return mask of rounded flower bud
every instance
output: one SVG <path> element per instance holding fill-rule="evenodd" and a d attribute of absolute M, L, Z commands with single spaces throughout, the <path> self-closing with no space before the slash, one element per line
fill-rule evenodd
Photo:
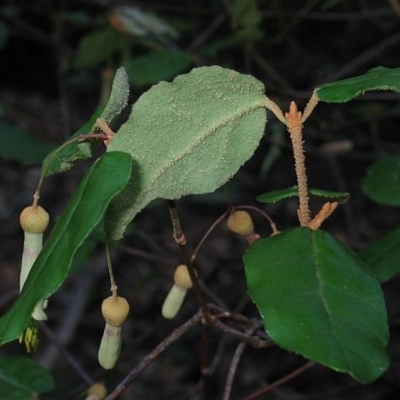
<path fill-rule="evenodd" d="M 49 222 L 49 215 L 42 207 L 38 206 L 34 207 L 35 206 L 28 206 L 21 212 L 20 217 L 20 223 L 22 228 L 25 232 L 32 233 L 43 233 L 46 229 Z"/>
<path fill-rule="evenodd" d="M 192 282 L 188 271 L 187 266 L 182 264 L 177 267 L 174 274 L 174 278 L 175 284 L 183 288 L 188 289 L 192 287 Z"/>
<path fill-rule="evenodd" d="M 252 219 L 250 215 L 247 211 L 241 210 L 237 210 L 232 212 L 228 218 L 227 223 L 228 228 L 233 232 L 238 234 L 242 236 L 248 236 L 254 232 L 254 225 Z"/>
<path fill-rule="evenodd" d="M 116 327 L 118 327 L 122 325 L 126 319 L 128 315 L 129 311 L 129 304 L 125 298 L 116 296 L 117 295 L 112 295 L 104 300 L 102 304 L 102 312 L 103 316 L 108 323 Z"/>
<path fill-rule="evenodd" d="M 107 394 L 107 390 L 104 384 L 105 383 L 97 382 L 90 386 L 86 400 L 100 400 L 105 399 L 105 398 Z"/>

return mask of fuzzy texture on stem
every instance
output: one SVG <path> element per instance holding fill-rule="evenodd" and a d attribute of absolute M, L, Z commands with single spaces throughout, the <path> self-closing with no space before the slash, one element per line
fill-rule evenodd
<path fill-rule="evenodd" d="M 311 220 L 309 222 L 307 225 L 309 228 L 314 229 L 314 230 L 319 229 L 322 224 L 334 211 L 338 206 L 338 202 L 332 202 L 334 203 L 326 202 L 322 207 L 318 214 Z"/>
<path fill-rule="evenodd" d="M 286 115 L 287 123 L 287 128 L 290 134 L 295 160 L 295 167 L 298 184 L 300 206 L 299 207 L 299 218 L 301 226 L 307 226 L 310 219 L 309 201 L 307 185 L 307 178 L 305 164 L 305 159 L 303 146 L 302 129 L 303 128 L 302 121 L 302 114 L 298 110 L 296 104 L 292 101 L 290 105 L 289 111 Z"/>

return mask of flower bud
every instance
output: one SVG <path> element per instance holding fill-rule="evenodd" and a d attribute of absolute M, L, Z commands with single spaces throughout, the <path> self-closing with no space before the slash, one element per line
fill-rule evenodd
<path fill-rule="evenodd" d="M 126 319 L 129 313 L 129 304 L 126 299 L 122 297 L 118 297 L 117 295 L 112 295 L 103 301 L 102 306 L 102 312 L 103 316 L 108 323 L 112 325 L 117 327 L 122 325 Z"/>
<path fill-rule="evenodd" d="M 42 233 L 46 230 L 49 222 L 49 215 L 42 207 L 38 206 L 28 206 L 21 212 L 20 217 L 20 223 L 22 228 L 25 232 L 37 234 Z"/>
<path fill-rule="evenodd" d="M 229 216 L 227 221 L 227 225 L 229 229 L 233 232 L 238 234 L 242 236 L 248 236 L 254 232 L 254 225 L 252 219 L 250 215 L 247 211 L 241 210 L 234 210 Z"/>

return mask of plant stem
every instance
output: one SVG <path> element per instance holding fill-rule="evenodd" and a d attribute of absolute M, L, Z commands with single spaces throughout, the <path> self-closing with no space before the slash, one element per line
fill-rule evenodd
<path fill-rule="evenodd" d="M 299 204 L 300 202 L 298 213 L 300 224 L 302 226 L 306 226 L 310 220 L 309 200 L 308 193 L 304 151 L 303 145 L 302 130 L 303 127 L 302 122 L 302 113 L 298 111 L 296 104 L 292 101 L 290 105 L 289 111 L 286 115 L 287 123 L 287 128 L 290 134 L 293 150 L 295 162 L 295 169 L 297 178 L 299 194 Z"/>
<path fill-rule="evenodd" d="M 284 115 L 278 105 L 267 97 L 266 95 L 265 97 L 265 107 L 271 111 L 272 111 L 275 116 L 284 124 L 287 125 L 287 121 Z"/>
<path fill-rule="evenodd" d="M 180 221 L 179 215 L 177 210 L 176 201 L 172 200 L 168 200 L 168 204 L 174 233 L 174 238 L 180 250 L 181 256 L 185 265 L 187 266 L 190 277 L 193 284 L 193 288 L 200 306 L 204 314 L 205 319 L 207 323 L 212 323 L 212 319 L 210 311 L 207 306 L 196 275 L 193 265 L 192 260 L 188 253 L 186 249 L 186 238 L 183 232 Z"/>
<path fill-rule="evenodd" d="M 135 379 L 161 354 L 173 343 L 179 339 L 179 338 L 193 327 L 201 323 L 203 317 L 203 313 L 200 309 L 197 313 L 182 325 L 173 331 L 173 332 L 154 348 L 154 350 L 142 359 L 138 365 L 132 370 L 128 374 L 117 386 L 106 398 L 106 400 L 112 400 L 117 398 L 128 386 Z"/>
<path fill-rule="evenodd" d="M 39 198 L 41 188 L 48 169 L 59 152 L 69 145 L 77 141 L 80 141 L 86 139 L 100 139 L 107 140 L 108 136 L 103 133 L 90 133 L 92 134 L 79 135 L 81 136 L 71 138 L 65 142 L 52 152 L 50 157 L 47 163 L 43 166 L 41 174 L 36 191 L 34 197 L 34 207 L 38 206 L 37 205 L 37 201 Z"/>
<path fill-rule="evenodd" d="M 105 245 L 106 253 L 107 266 L 108 268 L 111 286 L 111 292 L 112 292 L 114 296 L 116 296 L 117 290 L 117 285 L 116 285 L 113 271 L 112 264 L 110 248 L 110 245 L 108 237 L 106 237 Z"/>
<path fill-rule="evenodd" d="M 252 400 L 257 398 L 271 391 L 276 388 L 281 386 L 287 382 L 302 374 L 303 373 L 316 365 L 315 362 L 310 361 L 305 364 L 301 367 L 295 370 L 282 378 L 267 386 L 256 392 L 251 395 L 241 399 L 242 400 Z"/>

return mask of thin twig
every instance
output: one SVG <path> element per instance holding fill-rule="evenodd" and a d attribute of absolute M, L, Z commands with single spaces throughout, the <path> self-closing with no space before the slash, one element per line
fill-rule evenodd
<path fill-rule="evenodd" d="M 400 39 L 400 33 L 388 37 L 379 43 L 374 47 L 370 48 L 366 51 L 357 57 L 351 62 L 342 68 L 338 69 L 338 70 L 322 79 L 320 83 L 336 81 L 336 80 L 341 79 L 349 75 L 355 70 L 364 64 L 374 59 L 378 58 L 379 55 L 387 49 L 399 43 Z"/>
<path fill-rule="evenodd" d="M 217 15 L 217 16 L 206 28 L 205 30 L 201 32 L 187 48 L 186 50 L 190 53 L 197 51 L 213 34 L 224 22 L 226 19 L 226 15 L 222 13 L 221 13 Z"/>
<path fill-rule="evenodd" d="M 230 365 L 229 367 L 228 374 L 225 387 L 223 396 L 223 400 L 229 400 L 232 389 L 234 379 L 237 369 L 238 365 L 243 353 L 246 346 L 246 342 L 242 341 L 238 344 L 236 349 Z M 260 326 L 260 321 L 257 321 L 253 326 L 246 330 L 245 334 L 252 335 Z"/>
<path fill-rule="evenodd" d="M 207 323 L 211 323 L 211 314 L 208 308 L 201 290 L 196 273 L 194 269 L 192 261 L 186 249 L 186 239 L 182 229 L 179 216 L 176 205 L 176 202 L 172 200 L 168 200 L 169 209 L 174 232 L 174 238 L 180 250 L 181 255 L 184 263 L 187 267 L 193 286 L 195 293 L 201 309 L 202 309 Z"/>
<path fill-rule="evenodd" d="M 62 354 L 65 359 L 78 374 L 83 380 L 87 385 L 92 385 L 95 381 L 95 379 L 91 377 L 89 373 L 86 371 L 84 369 L 74 356 L 69 352 L 65 349 L 65 344 L 59 341 L 57 337 L 53 332 L 47 325 L 46 323 L 42 322 L 40 324 L 40 329 L 47 337 L 51 341 L 52 345 L 56 347 L 58 351 Z"/>
<path fill-rule="evenodd" d="M 117 245 L 115 247 L 127 253 L 153 262 L 171 266 L 171 267 L 176 266 L 176 262 L 175 260 L 166 258 L 165 256 L 155 255 L 139 249 L 134 248 L 119 244 L 115 244 Z"/>
<path fill-rule="evenodd" d="M 204 235 L 198 244 L 191 257 L 192 261 L 194 261 L 195 260 L 200 249 L 203 244 L 208 237 L 218 224 L 228 215 L 228 211 L 226 211 L 219 217 L 217 219 L 210 227 Z"/>
<path fill-rule="evenodd" d="M 251 395 L 241 399 L 242 400 L 252 400 L 257 398 L 273 390 L 300 375 L 309 369 L 315 366 L 317 364 L 314 362 L 310 361 L 301 367 L 295 370 L 291 373 L 282 378 L 275 382 L 256 392 L 252 394 Z"/>
<path fill-rule="evenodd" d="M 107 397 L 106 400 L 112 400 L 117 398 L 128 386 L 131 383 L 159 356 L 173 343 L 179 339 L 179 338 L 193 327 L 200 324 L 203 318 L 203 313 L 200 309 L 197 313 L 182 325 L 176 329 L 167 337 L 160 343 L 154 348 L 154 350 L 141 360 L 139 364 L 132 370 L 129 373 L 117 386 Z"/>
<path fill-rule="evenodd" d="M 237 330 L 232 328 L 218 320 L 214 320 L 213 324 L 216 328 L 237 338 L 249 344 L 255 348 L 265 348 L 273 346 L 274 344 L 272 340 L 265 340 L 258 338 L 260 337 L 250 335 Z"/>
<path fill-rule="evenodd" d="M 400 17 L 400 5 L 398 1 L 399 0 L 388 0 L 388 1 L 392 8 L 395 13 Z"/>

